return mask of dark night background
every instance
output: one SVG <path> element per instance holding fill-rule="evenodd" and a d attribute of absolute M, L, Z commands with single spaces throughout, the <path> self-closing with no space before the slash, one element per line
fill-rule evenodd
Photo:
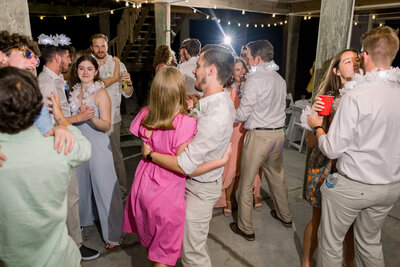
<path fill-rule="evenodd" d="M 272 43 L 275 49 L 275 53 L 274 60 L 280 67 L 279 73 L 284 77 L 284 72 L 282 59 L 285 52 L 282 47 L 284 27 L 280 25 L 261 28 L 260 25 L 256 28 L 251 23 L 247 30 L 247 36 L 244 24 L 238 27 L 236 22 L 230 25 L 225 21 L 218 23 L 212 20 L 190 20 L 190 37 L 199 39 L 203 46 L 207 44 L 223 43 L 223 36 L 220 27 L 232 38 L 232 47 L 238 55 L 241 47 L 250 41 L 261 39 L 267 39 Z M 49 34 L 62 33 L 71 38 L 73 44 L 77 50 L 86 49 L 89 47 L 89 38 L 91 35 L 99 32 L 99 20 L 97 16 L 91 16 L 89 19 L 84 16 L 68 17 L 67 21 L 60 17 L 54 18 L 50 17 L 46 17 L 42 20 L 37 16 L 30 15 L 32 35 L 35 41 L 41 33 Z M 301 95 L 311 96 L 304 91 L 311 77 L 309 72 L 315 58 L 318 34 L 319 18 L 313 18 L 310 20 L 301 20 L 296 79 L 294 100 L 299 99 Z M 110 25 L 111 39 L 116 36 L 116 28 L 123 11 L 119 10 L 110 15 Z M 179 32 L 171 45 L 172 49 L 178 54 L 180 34 Z M 391 21 L 384 24 L 395 28 L 400 28 L 400 21 Z M 393 64 L 393 66 L 400 66 L 400 57 L 399 52 Z M 237 12 L 231 11 L 233 18 L 237 16 Z M 204 9 L 204 13 L 211 14 L 212 11 Z M 141 88 L 135 87 L 145 92 L 149 89 L 147 88 Z M 142 85 L 148 86 L 149 82 L 141 82 Z M 143 75 L 147 77 L 152 77 L 152 75 Z"/>

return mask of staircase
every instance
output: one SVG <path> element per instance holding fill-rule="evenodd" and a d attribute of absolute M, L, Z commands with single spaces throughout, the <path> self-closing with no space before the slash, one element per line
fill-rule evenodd
<path fill-rule="evenodd" d="M 110 50 L 111 54 L 120 58 L 122 62 L 124 62 L 129 72 L 154 71 L 152 64 L 156 47 L 154 7 L 151 5 L 147 5 L 139 9 L 125 9 L 120 22 L 117 27 L 117 37 L 110 41 Z M 171 28 L 173 32 L 177 34 L 183 21 L 187 15 L 179 13 L 171 13 Z M 175 40 L 171 35 L 171 43 Z"/>

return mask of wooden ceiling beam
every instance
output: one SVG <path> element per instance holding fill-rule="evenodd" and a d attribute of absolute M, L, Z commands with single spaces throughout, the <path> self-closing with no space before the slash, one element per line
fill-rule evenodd
<path fill-rule="evenodd" d="M 214 8 L 214 5 L 218 9 L 224 9 L 243 10 L 252 12 L 263 13 L 267 13 L 288 14 L 290 11 L 290 5 L 286 3 L 271 2 L 267 1 L 255 0 L 239 0 L 241 1 L 235 0 L 190 0 L 189 3 L 183 1 L 174 3 L 171 4 L 174 6 L 183 6 L 190 7 L 190 6 L 198 8 Z"/>
<path fill-rule="evenodd" d="M 111 8 L 90 7 L 86 6 L 87 7 L 80 6 L 62 5 L 42 4 L 37 4 L 29 3 L 29 13 L 31 14 L 44 15 L 70 15 L 83 14 L 103 11 L 108 10 Z"/>

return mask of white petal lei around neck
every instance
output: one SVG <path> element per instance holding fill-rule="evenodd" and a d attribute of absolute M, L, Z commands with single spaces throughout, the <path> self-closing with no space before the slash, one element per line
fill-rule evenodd
<path fill-rule="evenodd" d="M 95 83 L 89 86 L 83 94 L 82 98 L 82 102 L 80 106 L 78 96 L 82 90 L 81 83 L 78 83 L 72 87 L 73 90 L 69 99 L 70 103 L 69 104 L 72 115 L 77 115 L 79 112 L 79 107 L 83 104 L 88 104 L 88 103 L 91 98 L 99 89 L 104 87 L 104 83 L 97 81 Z"/>

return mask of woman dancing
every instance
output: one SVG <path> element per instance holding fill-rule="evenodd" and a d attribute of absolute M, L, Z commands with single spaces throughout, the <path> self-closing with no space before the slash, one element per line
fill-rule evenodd
<path fill-rule="evenodd" d="M 305 228 L 303 240 L 303 246 L 302 267 L 307 267 L 311 266 L 313 254 L 317 246 L 317 233 L 320 222 L 321 214 L 321 198 L 320 187 L 323 183 L 328 175 L 334 172 L 336 161 L 328 159 L 318 148 L 316 136 L 308 131 L 306 139 L 307 144 L 313 148 L 309 157 L 305 187 L 305 198 L 313 207 L 312 218 Z M 344 86 L 347 81 L 351 80 L 355 73 L 359 73 L 360 65 L 360 60 L 356 52 L 352 50 L 347 49 L 340 52 L 332 58 L 330 65 L 321 84 L 318 89 L 314 98 L 314 102 L 312 110 L 317 112 L 323 110 L 323 103 L 319 97 L 321 95 L 330 95 L 334 96 L 334 102 L 337 104 L 340 97 L 340 90 Z M 354 248 L 353 231 L 351 227 L 347 233 L 344 242 L 344 259 L 343 263 L 345 267 L 353 266 Z M 330 125 L 338 105 L 332 105 L 331 115 L 324 117 L 324 129 L 327 133 Z"/>
<path fill-rule="evenodd" d="M 110 97 L 104 87 L 103 83 L 99 82 L 98 71 L 99 66 L 96 60 L 90 55 L 85 55 L 77 59 L 74 85 L 71 90 L 70 105 L 73 116 L 69 117 L 68 120 L 76 125 L 82 133 L 92 143 L 92 155 L 90 160 L 81 166 L 77 168 L 78 183 L 80 192 L 79 209 L 81 225 L 84 226 L 92 225 L 95 218 L 99 217 L 103 238 L 106 244 L 106 248 L 113 248 L 120 245 L 122 238 L 122 219 L 123 213 L 121 193 L 115 172 L 109 137 L 106 133 L 110 129 L 111 105 Z"/>

